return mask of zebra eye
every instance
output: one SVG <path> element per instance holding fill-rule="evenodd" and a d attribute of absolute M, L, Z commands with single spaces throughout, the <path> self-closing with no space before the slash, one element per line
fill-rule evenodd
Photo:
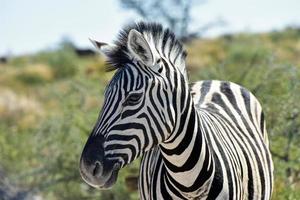
<path fill-rule="evenodd" d="M 135 93 L 131 94 L 128 96 L 123 104 L 123 106 L 130 106 L 134 105 L 138 103 L 142 95 L 142 93 Z"/>

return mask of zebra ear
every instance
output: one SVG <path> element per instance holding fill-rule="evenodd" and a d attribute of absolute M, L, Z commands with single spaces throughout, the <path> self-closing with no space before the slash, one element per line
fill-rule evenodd
<path fill-rule="evenodd" d="M 94 46 L 101 54 L 102 55 L 105 57 L 107 57 L 107 54 L 110 48 L 112 48 L 112 46 L 106 43 L 100 42 L 96 40 L 89 38 L 89 39 Z"/>
<path fill-rule="evenodd" d="M 127 46 L 129 51 L 134 57 L 135 58 L 141 61 L 146 65 L 148 66 L 152 66 L 154 62 L 153 53 L 152 55 L 151 49 L 148 43 L 141 33 L 137 31 L 134 29 L 133 29 L 129 32 L 128 37 Z"/>

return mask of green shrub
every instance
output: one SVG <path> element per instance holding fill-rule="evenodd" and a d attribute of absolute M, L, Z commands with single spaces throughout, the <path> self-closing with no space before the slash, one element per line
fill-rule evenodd
<path fill-rule="evenodd" d="M 53 68 L 55 78 L 62 78 L 71 77 L 75 75 L 78 69 L 78 67 L 76 63 L 76 55 L 73 53 L 74 52 L 61 50 L 54 53 L 50 56 L 48 61 L 49 65 Z"/>
<path fill-rule="evenodd" d="M 39 52 L 39 53 L 33 56 L 32 61 L 32 62 L 37 63 L 43 63 L 48 65 L 53 69 L 54 77 L 59 79 L 64 78 L 66 78 L 74 76 L 78 71 L 78 58 L 76 54 L 75 53 L 74 48 L 68 45 L 61 44 L 57 49 Z"/>
<path fill-rule="evenodd" d="M 52 80 L 53 78 L 53 73 L 52 69 L 48 66 L 43 64 L 31 64 L 31 65 L 21 68 L 17 71 L 17 73 L 16 78 L 21 81 L 28 84 L 38 84 L 47 82 Z"/>

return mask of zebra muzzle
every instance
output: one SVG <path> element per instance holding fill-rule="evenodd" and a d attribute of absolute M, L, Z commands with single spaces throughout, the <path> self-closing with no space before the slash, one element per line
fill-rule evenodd
<path fill-rule="evenodd" d="M 95 136 L 89 138 L 83 150 L 80 161 L 80 172 L 81 176 L 86 183 L 94 187 L 104 189 L 109 188 L 116 182 L 119 169 L 120 169 L 120 165 L 118 162 L 105 159 L 103 145 L 105 139 L 101 136 Z"/>
<path fill-rule="evenodd" d="M 119 163 L 110 164 L 112 163 L 101 164 L 97 163 L 93 166 L 86 166 L 83 161 L 82 163 L 81 161 L 80 168 L 80 173 L 84 181 L 91 186 L 97 188 L 103 189 L 110 188 L 116 182 L 118 174 L 120 167 Z"/>

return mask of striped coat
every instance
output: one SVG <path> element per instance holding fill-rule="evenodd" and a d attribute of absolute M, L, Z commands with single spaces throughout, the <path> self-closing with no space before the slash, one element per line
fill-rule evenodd
<path fill-rule="evenodd" d="M 269 144 L 266 129 L 264 115 L 260 104 L 257 100 L 254 95 L 244 88 L 234 83 L 214 80 L 197 82 L 191 86 L 192 103 L 194 107 L 191 112 L 195 112 L 194 116 L 187 119 L 191 125 L 186 129 L 187 133 L 178 146 L 181 150 L 188 149 L 193 153 L 187 156 L 183 153 L 173 158 L 170 158 L 178 153 L 173 151 L 170 157 L 164 153 L 165 149 L 162 144 L 163 150 L 159 147 L 157 147 L 143 156 L 140 172 L 140 177 L 139 186 L 141 190 L 140 193 L 142 199 L 246 199 L 270 199 L 273 185 L 273 166 L 271 157 L 268 147 Z M 178 172 L 178 179 L 183 181 L 178 182 L 170 177 L 170 170 L 165 162 L 165 157 L 176 160 L 180 161 L 180 166 L 187 166 L 181 171 L 188 170 L 190 171 L 182 173 Z M 189 166 L 199 166 L 199 171 Z M 180 184 L 185 182 L 189 187 L 185 187 Z M 205 154 L 201 157 L 200 153 Z"/>

